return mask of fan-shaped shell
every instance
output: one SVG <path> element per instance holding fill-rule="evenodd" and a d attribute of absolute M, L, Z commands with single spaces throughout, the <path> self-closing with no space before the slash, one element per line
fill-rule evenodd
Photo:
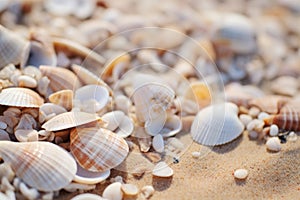
<path fill-rule="evenodd" d="M 136 112 L 137 118 L 140 122 L 144 122 L 148 121 L 151 117 L 150 114 L 150 110 L 157 111 L 157 113 L 164 112 L 169 108 L 171 104 L 174 99 L 175 95 L 174 91 L 169 87 L 166 85 L 161 84 L 157 83 L 147 83 L 135 89 L 135 91 L 133 95 L 133 100 L 136 108 Z"/>
<path fill-rule="evenodd" d="M 11 63 L 16 65 L 20 64 L 22 68 L 22 66 L 26 63 L 29 53 L 29 51 L 30 43 L 21 37 L 12 32 L 0 25 L 0 69 Z"/>
<path fill-rule="evenodd" d="M 44 101 L 39 95 L 39 94 L 30 89 L 24 88 L 5 88 L 7 89 L 3 89 L 0 94 L 0 105 L 12 106 L 21 107 L 28 107 L 37 108 L 41 106 L 44 102 Z"/>
<path fill-rule="evenodd" d="M 57 92 L 56 92 L 52 94 L 49 96 L 49 100 L 50 102 L 61 106 L 67 109 L 67 110 L 71 110 L 73 105 L 73 91 L 71 90 L 62 90 Z"/>
<path fill-rule="evenodd" d="M 194 140 L 199 143 L 203 145 L 213 146 L 214 145 L 219 145 L 227 143 L 235 139 L 241 134 L 244 129 L 244 125 L 240 121 L 237 115 L 237 106 L 233 104 L 229 103 L 223 104 L 218 104 L 207 107 L 200 111 L 195 118 L 192 125 L 191 129 L 191 133 Z"/>
<path fill-rule="evenodd" d="M 75 176 L 76 170 L 76 163 L 74 159 L 65 150 L 58 146 L 48 142 L 33 142 L 19 143 L 4 141 L 0 141 L 0 156 L 4 161 L 6 163 L 10 164 L 12 168 L 15 172 L 18 177 L 22 179 L 25 183 L 32 187 L 44 192 L 52 191 L 56 191 L 61 189 L 66 186 L 72 181 Z"/>
<path fill-rule="evenodd" d="M 68 89 L 73 90 L 78 88 L 81 87 L 81 84 L 76 75 L 71 71 L 67 69 L 59 67 L 45 66 L 40 66 L 40 71 L 41 69 L 42 74 L 48 77 L 50 81 L 50 88 L 55 92 L 61 90 Z"/>
<path fill-rule="evenodd" d="M 106 129 L 92 128 L 85 128 L 81 129 L 79 128 L 75 128 L 71 130 L 70 139 L 70 149 L 73 155 L 79 164 L 85 169 L 96 172 L 102 172 L 113 168 L 121 164 L 128 155 L 129 149 L 127 142 L 121 137 Z"/>
<path fill-rule="evenodd" d="M 55 131 L 62 130 L 75 127 L 86 124 L 92 122 L 96 121 L 100 121 L 101 123 L 101 117 L 100 119 L 97 115 L 83 112 L 68 112 L 57 115 L 42 125 L 42 128 L 46 129 L 48 131 Z"/>

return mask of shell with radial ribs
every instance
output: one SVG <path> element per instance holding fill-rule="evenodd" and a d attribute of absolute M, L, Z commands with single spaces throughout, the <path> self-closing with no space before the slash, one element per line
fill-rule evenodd
<path fill-rule="evenodd" d="M 70 148 L 71 152 L 79 164 L 85 169 L 91 171 L 98 172 L 102 172 L 112 168 L 116 167 L 124 161 L 128 154 L 129 150 L 128 144 L 124 139 L 112 132 L 106 129 L 92 128 L 75 128 L 71 130 L 70 139 Z"/>
<path fill-rule="evenodd" d="M 236 105 L 231 103 L 227 103 L 223 104 L 218 104 L 207 107 L 200 111 L 195 118 L 192 125 L 191 130 L 192 138 L 197 142 L 203 145 L 213 146 L 216 145 L 221 145 L 229 142 L 233 140 L 239 136 L 244 130 L 244 126 L 238 117 L 238 109 Z"/>
<path fill-rule="evenodd" d="M 58 115 L 52 118 L 41 126 L 48 131 L 57 131 L 75 127 L 93 122 L 98 121 L 101 125 L 101 123 L 105 124 L 104 123 L 101 118 L 94 114 L 82 112 L 67 112 Z"/>
<path fill-rule="evenodd" d="M 60 147 L 51 143 L 47 142 L 34 142 L 18 143 L 6 141 L 0 141 L 0 156 L 4 161 L 10 165 L 18 177 L 22 179 L 26 184 L 41 191 L 47 192 L 60 190 L 66 186 L 72 181 L 75 176 L 76 170 L 76 163 L 70 154 Z"/>
<path fill-rule="evenodd" d="M 43 98 L 41 98 L 39 94 L 34 91 L 30 89 L 24 88 L 5 88 L 7 89 L 3 89 L 0 94 L 0 105 L 12 106 L 19 107 L 26 107 L 37 108 L 41 106 L 44 102 Z"/>
<path fill-rule="evenodd" d="M 25 64 L 27 60 L 29 53 L 30 45 L 29 41 L 27 41 L 13 32 L 12 32 L 0 25 L 0 69 L 11 63 L 16 65 L 20 64 L 22 68 Z"/>
<path fill-rule="evenodd" d="M 60 67 L 48 66 L 44 66 L 40 66 L 40 70 L 44 76 L 47 76 L 50 81 L 49 87 L 55 92 L 60 90 L 71 89 L 69 90 L 74 90 L 78 88 L 82 85 L 76 75 L 71 71 L 67 69 Z"/>

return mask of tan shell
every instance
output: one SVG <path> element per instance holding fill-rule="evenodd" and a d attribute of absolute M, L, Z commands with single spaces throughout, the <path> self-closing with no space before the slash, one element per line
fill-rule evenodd
<path fill-rule="evenodd" d="M 197 102 L 200 107 L 202 108 L 210 104 L 211 102 L 211 94 L 210 89 L 207 84 L 204 83 L 206 82 L 202 82 L 198 81 L 200 82 L 194 82 L 190 84 L 185 94 L 185 98 Z"/>
<path fill-rule="evenodd" d="M 71 130 L 70 139 L 70 149 L 73 155 L 79 164 L 85 169 L 90 170 L 88 171 L 102 172 L 115 167 L 122 163 L 127 156 L 129 151 L 129 148 L 127 143 L 124 139 L 110 131 L 106 129 L 92 128 L 75 128 Z"/>
<path fill-rule="evenodd" d="M 42 74 L 48 77 L 50 81 L 50 88 L 55 92 L 61 90 L 67 89 L 74 90 L 82 86 L 76 75 L 71 71 L 67 69 L 59 67 L 45 66 L 40 66 L 40 71 L 41 69 Z"/>
<path fill-rule="evenodd" d="M 74 159 L 64 150 L 60 147 L 51 143 L 47 142 L 32 142 L 20 143 L 5 141 L 0 141 L 0 156 L 4 161 L 6 163 L 10 164 L 16 175 L 24 181 L 28 185 L 41 191 L 56 191 L 61 189 L 68 185 L 73 179 L 75 175 L 76 171 L 76 163 Z"/>
<path fill-rule="evenodd" d="M 254 99 L 249 102 L 250 107 L 251 106 L 255 106 L 261 109 L 261 110 L 270 114 L 277 114 L 281 108 L 289 99 L 289 98 L 281 96 L 271 95 L 267 96 L 266 96 L 259 98 Z"/>
<path fill-rule="evenodd" d="M 73 105 L 73 91 L 71 90 L 62 90 L 57 92 L 56 92 L 52 94 L 49 96 L 49 100 L 50 102 L 61 106 L 67 109 L 67 110 L 71 110 Z"/>
<path fill-rule="evenodd" d="M 62 130 L 75 127 L 86 124 L 92 122 L 97 121 L 101 122 L 102 120 L 97 115 L 83 112 L 68 112 L 57 115 L 42 125 L 42 128 L 46 129 L 48 131 L 55 131 Z"/>
<path fill-rule="evenodd" d="M 7 89 L 3 89 L 0 94 L 0 105 L 12 106 L 19 107 L 28 107 L 37 108 L 41 106 L 44 102 L 44 101 L 37 93 L 30 89 L 24 88 L 5 88 Z"/>
<path fill-rule="evenodd" d="M 29 46 L 29 41 L 27 41 L 18 35 L 17 35 L 13 32 L 12 32 L 0 25 L 0 69 L 11 63 L 16 65 L 20 64 L 22 68 L 22 66 L 24 66 L 27 60 L 29 54 L 29 50 L 30 44 Z"/>

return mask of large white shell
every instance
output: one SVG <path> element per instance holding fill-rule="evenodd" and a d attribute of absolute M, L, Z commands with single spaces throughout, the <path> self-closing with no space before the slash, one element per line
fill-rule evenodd
<path fill-rule="evenodd" d="M 237 106 L 231 103 L 226 103 L 224 104 L 218 104 L 207 107 L 200 111 L 195 118 L 192 125 L 191 129 L 191 133 L 194 140 L 199 143 L 205 145 L 211 146 L 215 145 L 219 145 L 227 143 L 233 140 L 239 136 L 242 132 L 244 130 L 244 126 L 237 116 L 237 110 L 238 110 Z"/>
<path fill-rule="evenodd" d="M 62 130 L 75 127 L 82 125 L 99 120 L 101 119 L 97 116 L 98 115 L 82 112 L 67 112 L 58 115 L 54 117 L 42 125 L 42 128 L 46 129 L 48 131 L 55 131 Z"/>
<path fill-rule="evenodd" d="M 129 148 L 127 143 L 124 139 L 110 131 L 106 129 L 92 128 L 75 128 L 71 130 L 70 139 L 70 149 L 73 155 L 79 164 L 85 169 L 96 172 L 102 172 L 113 168 L 117 166 L 122 163 L 127 156 L 129 151 Z"/>
<path fill-rule="evenodd" d="M 5 88 L 7 89 L 3 89 L 0 94 L 0 105 L 12 106 L 21 107 L 28 107 L 37 108 L 41 106 L 44 102 L 44 101 L 37 93 L 30 89 L 24 88 Z"/>
<path fill-rule="evenodd" d="M 75 175 L 76 171 L 76 163 L 74 159 L 65 150 L 58 146 L 48 142 L 33 142 L 19 143 L 4 141 L 0 141 L 0 156 L 4 161 L 6 163 L 10 164 L 12 168 L 15 172 L 17 176 L 22 179 L 25 183 L 32 187 L 44 192 L 52 191 L 56 191 L 61 189 L 69 184 L 73 179 Z"/>
<path fill-rule="evenodd" d="M 103 108 L 105 107 L 109 100 L 109 93 L 107 89 L 105 87 L 97 85 L 87 85 L 80 88 L 75 91 L 74 99 L 77 100 L 78 100 L 82 103 L 80 104 L 85 104 L 92 100 L 96 100 L 96 104 L 94 105 L 89 105 L 91 106 L 95 106 L 91 109 L 95 112 L 96 112 L 100 111 Z"/>
<path fill-rule="evenodd" d="M 77 171 L 75 176 L 74 179 L 75 182 L 85 184 L 96 184 L 102 182 L 107 179 L 110 175 L 110 170 L 109 170 L 102 172 L 92 172 L 87 170 L 83 168 L 79 165 L 77 163 Z"/>

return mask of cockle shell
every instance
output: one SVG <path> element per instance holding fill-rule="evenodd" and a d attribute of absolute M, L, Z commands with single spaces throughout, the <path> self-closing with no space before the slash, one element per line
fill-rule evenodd
<path fill-rule="evenodd" d="M 42 125 L 42 128 L 46 129 L 48 131 L 57 131 L 75 127 L 97 121 L 102 123 L 103 121 L 97 115 L 89 113 L 81 112 L 68 112 L 57 115 Z"/>
<path fill-rule="evenodd" d="M 242 132 L 244 130 L 244 126 L 237 116 L 237 112 L 238 110 L 237 106 L 231 103 L 227 103 L 223 104 L 218 104 L 207 107 L 200 111 L 195 118 L 192 125 L 191 130 L 192 138 L 197 142 L 203 145 L 213 146 L 214 145 L 221 145 L 229 142 L 233 140 L 239 136 Z"/>
<path fill-rule="evenodd" d="M 136 112 L 137 118 L 140 122 L 145 122 L 149 120 L 153 117 L 160 116 L 160 113 L 162 113 L 166 111 L 170 106 L 174 99 L 175 95 L 174 91 L 169 87 L 166 85 L 161 84 L 157 83 L 147 83 L 142 85 L 135 89 L 135 91 L 133 95 L 133 100 L 136 108 Z M 150 114 L 153 110 L 153 116 L 150 116 Z"/>
<path fill-rule="evenodd" d="M 282 107 L 289 99 L 289 98 L 281 96 L 272 95 L 268 95 L 260 98 L 257 98 L 250 101 L 249 104 L 251 106 L 255 106 L 261 109 L 261 110 L 270 114 L 277 114 Z"/>
<path fill-rule="evenodd" d="M 50 191 L 56 191 L 61 189 L 66 186 L 72 181 L 75 176 L 76 170 L 76 163 L 74 159 L 65 150 L 58 146 L 48 142 L 33 142 L 19 143 L 4 141 L 0 141 L 0 156 L 4 161 L 6 163 L 10 164 L 12 168 L 18 177 L 22 179 L 28 185 L 41 191 L 49 192 Z"/>
<path fill-rule="evenodd" d="M 106 129 L 92 128 L 75 128 L 71 130 L 70 139 L 70 149 L 73 155 L 79 164 L 85 169 L 91 171 L 98 172 L 102 172 L 113 168 L 117 166 L 122 163 L 127 156 L 129 151 L 129 148 L 127 143 L 124 139 L 110 131 Z"/>
<path fill-rule="evenodd" d="M 11 63 L 16 65 L 20 64 L 22 68 L 25 64 L 27 60 L 29 53 L 29 41 L 27 41 L 18 35 L 13 32 L 12 32 L 0 25 L 0 69 Z"/>
<path fill-rule="evenodd" d="M 53 93 L 48 97 L 50 102 L 61 106 L 67 109 L 67 110 L 71 110 L 73 105 L 73 91 L 71 90 L 60 90 L 60 91 Z"/>
<path fill-rule="evenodd" d="M 41 106 L 44 102 L 44 100 L 34 91 L 30 89 L 24 88 L 5 88 L 7 89 L 3 89 L 0 94 L 0 105 L 12 106 L 19 107 L 28 107 L 37 108 Z"/>
<path fill-rule="evenodd" d="M 48 77 L 50 81 L 50 88 L 55 92 L 61 90 L 67 89 L 74 90 L 82 86 L 76 75 L 71 71 L 67 69 L 59 67 L 47 66 L 42 66 L 44 65 L 40 66 L 40 69 L 43 75 Z"/>

